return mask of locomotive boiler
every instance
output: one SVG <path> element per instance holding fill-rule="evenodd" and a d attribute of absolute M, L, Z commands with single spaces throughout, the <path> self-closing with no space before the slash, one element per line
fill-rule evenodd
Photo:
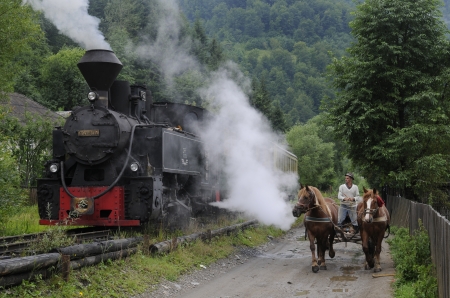
<path fill-rule="evenodd" d="M 199 107 L 175 103 L 153 103 L 150 94 L 144 86 L 116 80 L 123 65 L 111 50 L 88 50 L 77 64 L 90 89 L 87 106 L 74 108 L 63 127 L 56 127 L 53 132 L 53 156 L 45 165 L 45 177 L 38 180 L 38 205 L 41 225 L 50 225 L 62 223 L 77 225 L 110 226 L 138 226 L 148 222 L 161 222 L 172 223 L 181 222 L 198 213 L 211 211 L 210 202 L 220 200 L 217 171 L 209 164 L 203 144 L 198 134 L 208 117 L 207 111 Z"/>

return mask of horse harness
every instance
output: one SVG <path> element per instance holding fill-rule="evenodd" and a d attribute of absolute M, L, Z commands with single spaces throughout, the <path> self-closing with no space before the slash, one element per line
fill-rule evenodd
<path fill-rule="evenodd" d="M 307 201 L 307 207 L 308 207 L 305 212 L 305 213 L 312 210 L 316 208 L 318 208 L 328 217 L 324 218 L 320 218 L 308 216 L 305 216 L 305 221 L 314 222 L 328 223 L 330 222 L 334 224 L 331 219 L 329 215 L 323 210 L 322 206 L 318 205 L 315 206 L 311 208 L 309 206 L 311 203 L 311 197 L 313 197 L 315 198 L 316 196 L 314 192 L 310 190 L 308 192 L 310 196 L 306 199 Z"/>
<path fill-rule="evenodd" d="M 361 216 L 361 219 L 364 219 L 364 217 L 368 212 L 368 214 L 372 214 L 373 218 L 372 222 L 380 222 L 387 221 L 387 217 L 388 216 L 384 215 L 381 217 L 374 217 L 374 216 L 378 211 L 380 207 L 379 208 L 378 204 L 376 209 L 365 208 L 364 211 L 365 212 L 360 212 Z"/>

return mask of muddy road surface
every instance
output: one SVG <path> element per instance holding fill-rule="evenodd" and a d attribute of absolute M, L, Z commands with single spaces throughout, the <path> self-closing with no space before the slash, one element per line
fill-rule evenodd
<path fill-rule="evenodd" d="M 332 259 L 326 254 L 327 270 L 321 270 L 317 273 L 313 273 L 311 269 L 311 254 L 309 246 L 309 241 L 305 241 L 303 227 L 291 229 L 284 237 L 272 239 L 267 243 L 255 249 L 243 249 L 230 257 L 209 266 L 200 266 L 199 270 L 183 276 L 176 282 L 165 281 L 158 285 L 153 291 L 138 297 L 216 298 L 249 297 L 268 298 L 305 297 L 340 297 L 389 298 L 394 296 L 391 286 L 394 278 L 391 274 L 395 273 L 392 260 L 389 251 L 389 246 L 383 239 L 383 250 L 381 256 L 382 271 L 376 274 L 383 276 L 373 277 L 373 270 L 364 270 L 364 256 L 361 245 L 351 242 L 335 244 L 336 256 Z"/>

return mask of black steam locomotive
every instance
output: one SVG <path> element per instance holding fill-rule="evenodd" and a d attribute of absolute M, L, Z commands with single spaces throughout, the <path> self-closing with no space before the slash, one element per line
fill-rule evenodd
<path fill-rule="evenodd" d="M 162 220 L 177 221 L 203 211 L 210 211 L 210 202 L 220 200 L 218 173 L 208 162 L 204 146 L 197 134 L 208 117 L 207 111 L 198 107 L 174 103 L 153 103 L 145 87 L 115 80 L 122 68 L 122 64 L 111 50 L 90 50 L 79 60 L 78 67 L 91 89 L 88 95 L 89 105 L 74 109 L 63 126 L 53 130 L 53 159 L 46 162 L 44 178 L 38 180 L 38 201 L 40 224 L 51 225 L 63 222 L 67 224 L 102 226 L 138 226 L 143 223 Z"/>

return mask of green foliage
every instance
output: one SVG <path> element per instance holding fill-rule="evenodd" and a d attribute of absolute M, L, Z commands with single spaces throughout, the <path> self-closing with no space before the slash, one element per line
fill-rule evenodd
<path fill-rule="evenodd" d="M 4 234 L 6 218 L 8 216 L 15 213 L 25 200 L 26 197 L 24 192 L 20 186 L 20 176 L 17 170 L 17 161 L 11 156 L 11 152 L 8 148 L 7 144 L 7 140 L 0 140 L 0 205 L 2 206 L 0 209 L 0 233 Z"/>
<path fill-rule="evenodd" d="M 22 51 L 28 49 L 31 41 L 42 39 L 43 36 L 38 24 L 35 20 L 33 11 L 27 6 L 22 6 L 22 0 L 2 0 L 0 3 L 0 59 L 0 91 L 5 91 L 10 93 L 13 89 L 13 84 L 14 78 L 20 70 L 20 65 L 13 63 L 13 58 Z M 0 97 L 3 94 L 0 92 Z"/>
<path fill-rule="evenodd" d="M 24 187 L 30 187 L 35 185 L 36 179 L 40 177 L 43 171 L 44 161 L 49 159 L 51 155 L 51 151 L 52 141 L 51 137 L 53 128 L 56 125 L 51 120 L 25 112 L 25 123 L 19 123 L 18 119 L 6 114 L 0 124 L 0 132 L 7 137 L 2 144 L 5 151 L 13 157 L 15 162 L 14 169 L 14 174 L 8 173 L 10 175 L 18 175 L 21 182 L 15 186 L 20 185 Z"/>
<path fill-rule="evenodd" d="M 39 21 L 41 28 L 45 34 L 45 42 L 47 43 L 52 55 L 55 54 L 61 49 L 65 47 L 77 47 L 77 43 L 72 40 L 67 36 L 60 32 L 56 26 L 49 20 L 45 18 L 43 12 L 38 12 L 39 16 Z"/>
<path fill-rule="evenodd" d="M 4 234 L 6 222 L 6 218 L 12 214 L 14 214 L 23 203 L 26 197 L 24 192 L 21 188 L 21 178 L 17 169 L 17 161 L 12 155 L 12 150 L 10 146 L 10 136 L 0 129 L 0 206 L 1 204 L 0 213 L 0 234 Z M 5 125 L 7 117 L 7 114 L 4 108 L 0 107 L 0 125 Z"/>
<path fill-rule="evenodd" d="M 15 65 L 20 65 L 17 69 L 17 74 L 14 81 L 14 92 L 24 95 L 38 102 L 43 102 L 43 95 L 41 92 L 41 71 L 46 58 L 51 55 L 50 49 L 45 39 L 37 39 L 30 43 L 33 49 L 27 49 L 16 55 L 13 61 Z"/>
<path fill-rule="evenodd" d="M 287 126 L 285 116 L 282 111 L 278 102 L 271 103 L 265 80 L 262 79 L 258 82 L 254 80 L 252 82 L 252 89 L 253 91 L 250 97 L 250 101 L 253 107 L 262 113 L 269 121 L 273 129 L 274 130 L 283 133 L 287 130 Z"/>
<path fill-rule="evenodd" d="M 128 36 L 137 37 L 142 31 L 146 24 L 146 16 L 148 13 L 149 7 L 141 0 L 131 0 L 127 1 L 115 0 L 111 0 L 106 3 L 103 14 L 104 18 L 104 26 L 106 25 L 107 30 L 114 30 L 117 28 L 124 29 L 128 34 Z M 99 0 L 101 1 L 92 1 L 95 6 L 96 2 L 100 3 L 105 1 Z M 101 10 L 97 12 L 101 15 Z"/>
<path fill-rule="evenodd" d="M 329 142 L 324 142 L 319 135 L 319 128 L 317 124 L 311 121 L 303 125 L 298 124 L 292 127 L 286 134 L 286 138 L 292 149 L 292 151 L 298 158 L 298 171 L 300 178 L 300 183 L 315 186 L 321 189 L 328 189 L 336 174 L 334 168 L 334 159 L 335 153 L 334 148 L 334 144 Z"/>
<path fill-rule="evenodd" d="M 16 210 L 16 212 L 11 212 L 5 216 L 2 220 L 3 225 L 1 233 L 1 236 L 12 236 L 24 234 L 28 234 L 41 232 L 47 230 L 48 226 L 39 225 L 39 219 L 38 209 L 37 205 L 21 205 L 19 209 Z"/>
<path fill-rule="evenodd" d="M 449 95 L 445 87 L 448 81 L 449 53 L 449 42 L 446 36 L 447 31 L 441 19 L 438 0 L 405 1 L 401 0 L 378 1 L 370 0 L 360 4 L 351 23 L 352 33 L 357 40 L 348 50 L 349 56 L 333 60 L 329 73 L 338 92 L 336 100 L 331 98 L 323 104 L 329 115 L 330 125 L 334 126 L 337 137 L 343 140 L 348 146 L 348 156 L 372 185 L 378 185 L 388 182 L 414 190 L 417 196 L 448 180 L 449 142 L 441 137 L 447 131 L 449 124 Z M 435 172 L 434 181 L 424 174 Z M 419 180 L 425 180 L 426 184 L 420 184 Z"/>
<path fill-rule="evenodd" d="M 64 48 L 57 53 L 57 54 L 47 57 L 43 65 L 41 74 L 42 86 L 42 91 L 46 96 L 42 99 L 45 106 L 54 110 L 71 110 L 74 106 L 81 105 L 87 94 L 87 85 L 83 77 L 78 69 L 77 64 L 86 51 L 80 48 Z"/>
<path fill-rule="evenodd" d="M 419 219 L 420 228 L 410 236 L 408 229 L 404 228 L 392 229 L 394 236 L 392 239 L 388 239 L 392 256 L 398 277 L 395 283 L 396 290 L 395 293 L 396 297 L 409 297 L 404 295 L 413 293 L 413 297 L 437 297 L 437 280 L 431 258 L 430 244 L 428 234 L 424 228 L 422 223 Z"/>

